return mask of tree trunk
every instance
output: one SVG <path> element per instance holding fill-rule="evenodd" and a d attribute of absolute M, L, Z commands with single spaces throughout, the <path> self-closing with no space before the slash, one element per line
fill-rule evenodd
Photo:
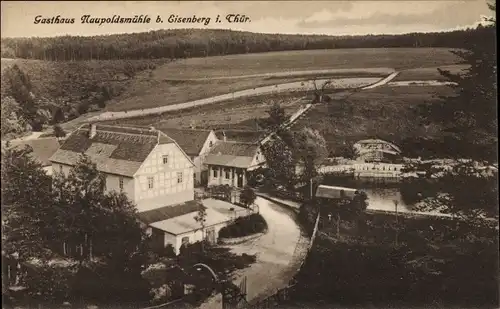
<path fill-rule="evenodd" d="M 337 213 L 337 220 L 336 227 L 337 231 L 336 232 L 338 240 L 340 237 L 340 215 L 341 214 Z"/>

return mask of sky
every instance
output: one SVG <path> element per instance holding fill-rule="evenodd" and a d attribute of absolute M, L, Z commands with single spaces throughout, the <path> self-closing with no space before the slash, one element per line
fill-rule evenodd
<path fill-rule="evenodd" d="M 493 16 L 487 5 L 487 0 L 468 0 L 464 1 L 446 0 L 388 1 L 373 0 L 369 1 L 164 1 L 160 2 L 148 1 L 59 1 L 1 1 L 1 37 L 45 37 L 67 35 L 78 35 L 82 36 L 138 32 L 163 29 L 190 28 L 227 29 L 267 33 L 347 35 L 372 34 L 394 34 L 414 32 L 428 32 L 453 30 L 476 26 L 484 16 Z M 86 15 L 99 18 L 110 18 L 117 14 L 124 18 L 142 14 L 151 17 L 151 23 L 133 24 L 81 24 L 81 16 Z M 211 17 L 209 25 L 186 23 L 169 23 L 167 18 L 171 15 L 182 17 Z M 75 18 L 74 24 L 35 24 L 35 18 L 51 18 L 58 15 L 62 18 Z M 247 16 L 250 20 L 245 23 L 230 23 L 224 18 L 229 14 L 238 14 Z M 155 23 L 158 14 L 164 23 Z M 214 21 L 218 14 L 222 20 L 219 24 Z"/>

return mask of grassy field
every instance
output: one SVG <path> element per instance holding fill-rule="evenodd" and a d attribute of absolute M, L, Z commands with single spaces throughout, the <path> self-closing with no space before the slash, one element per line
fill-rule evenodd
<path fill-rule="evenodd" d="M 300 100 L 305 94 L 303 93 L 288 93 L 284 94 L 276 94 L 250 97 L 246 97 L 188 110 L 183 110 L 176 112 L 171 112 L 158 115 L 105 122 L 111 124 L 123 124 L 162 127 L 171 127 L 188 128 L 193 125 L 199 128 L 221 129 L 254 130 L 258 129 L 255 119 L 263 118 L 267 117 L 267 111 L 275 101 L 285 108 L 285 112 L 289 116 L 299 108 L 299 105 L 307 102 Z"/>
<path fill-rule="evenodd" d="M 399 81 L 419 81 L 430 80 L 445 81 L 448 80 L 439 73 L 438 68 L 444 70 L 449 71 L 454 74 L 463 72 L 463 70 L 468 68 L 468 65 L 457 64 L 455 65 L 448 65 L 436 67 L 420 68 L 410 69 L 401 71 L 392 81 L 396 82 Z"/>
<path fill-rule="evenodd" d="M 361 68 L 393 68 L 397 70 L 454 64 L 458 61 L 457 57 L 446 48 L 367 48 L 363 49 L 342 49 L 274 52 L 254 54 L 220 56 L 205 58 L 194 58 L 173 62 L 158 68 L 155 73 L 159 76 L 179 79 L 220 77 L 230 75 L 234 76 L 300 70 L 338 69 Z"/>
<path fill-rule="evenodd" d="M 121 96 L 114 99 L 106 107 L 106 111 L 121 111 L 181 103 L 236 91 L 296 81 L 310 80 L 314 76 L 318 78 L 332 77 L 336 78 L 347 77 L 380 77 L 387 76 L 392 69 L 410 69 L 451 65 L 457 63 L 458 59 L 446 48 L 419 48 L 415 49 L 401 48 L 389 48 L 387 49 L 353 49 L 319 50 L 262 53 L 256 54 L 234 55 L 179 60 L 159 66 L 153 71 L 138 75 Z M 292 73 L 288 76 L 254 76 L 260 74 L 284 73 L 293 71 L 324 70 L 329 69 L 350 70 L 334 73 L 311 75 Z"/>
<path fill-rule="evenodd" d="M 158 107 L 161 106 L 178 104 L 243 90 L 252 89 L 259 87 L 276 85 L 294 82 L 303 82 L 310 81 L 312 77 L 299 77 L 295 76 L 287 77 L 252 77 L 229 79 L 185 80 L 160 80 L 144 76 L 134 80 L 127 89 L 124 94 L 111 101 L 107 106 L 105 110 L 111 112 L 115 112 Z M 339 85 L 342 85 L 342 78 L 354 78 L 359 77 L 360 81 L 367 77 L 379 78 L 381 79 L 386 75 L 376 74 L 370 74 L 366 73 L 361 76 L 349 76 L 345 74 L 338 75 L 334 74 L 319 74 L 318 77 L 325 78 L 331 77 L 333 81 L 337 80 Z"/>
<path fill-rule="evenodd" d="M 421 103 L 435 101 L 437 95 L 445 95 L 452 94 L 452 89 L 444 86 L 394 87 L 385 86 L 355 93 L 346 99 L 337 101 L 327 104 L 317 104 L 293 125 L 292 130 L 299 130 L 305 126 L 319 130 L 327 141 L 329 152 L 333 155 L 337 155 L 352 143 L 362 139 L 373 138 L 380 138 L 399 144 L 402 140 L 415 137 L 437 137 L 442 134 L 440 128 L 435 126 L 421 126 L 418 122 L 415 107 Z"/>

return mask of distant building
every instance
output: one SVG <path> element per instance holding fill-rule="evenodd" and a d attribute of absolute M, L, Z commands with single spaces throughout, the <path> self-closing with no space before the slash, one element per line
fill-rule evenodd
<path fill-rule="evenodd" d="M 356 189 L 344 187 L 336 186 L 319 185 L 316 190 L 316 194 L 315 197 L 318 198 L 328 200 L 338 200 L 344 198 L 353 199 L 359 191 Z"/>
<path fill-rule="evenodd" d="M 57 150 L 60 146 L 59 141 L 54 137 L 48 137 L 46 138 L 41 138 L 28 140 L 24 140 L 14 141 L 10 142 L 10 147 L 17 148 L 23 148 L 27 146 L 31 147 L 33 151 L 30 155 L 34 160 L 41 164 L 43 169 L 47 172 L 48 175 L 51 175 L 52 169 L 50 158 Z"/>
<path fill-rule="evenodd" d="M 265 159 L 261 151 L 259 144 L 238 142 L 220 141 L 216 145 L 210 152 L 205 159 L 205 163 L 208 167 L 209 172 L 208 183 L 209 186 L 220 185 L 229 185 L 238 188 L 243 188 L 247 183 L 251 172 L 265 165 Z"/>
<path fill-rule="evenodd" d="M 378 139 L 368 139 L 359 141 L 353 145 L 353 147 L 357 155 L 357 161 L 364 162 L 391 162 L 393 163 L 397 161 L 401 158 L 401 149 L 397 146 L 389 142 Z"/>
<path fill-rule="evenodd" d="M 208 181 L 208 170 L 204 162 L 206 156 L 216 143 L 218 140 L 214 131 L 210 130 L 192 129 L 163 128 L 163 127 L 158 129 L 165 133 L 170 137 L 175 140 L 178 144 L 194 163 L 194 176 L 195 186 L 202 185 L 206 185 Z"/>
<path fill-rule="evenodd" d="M 244 142 L 247 143 L 257 143 L 264 139 L 267 134 L 265 131 L 238 130 L 216 130 L 215 133 L 218 139 L 222 141 Z"/>

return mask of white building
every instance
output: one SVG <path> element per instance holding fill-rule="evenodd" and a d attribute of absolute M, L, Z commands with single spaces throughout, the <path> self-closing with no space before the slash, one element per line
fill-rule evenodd
<path fill-rule="evenodd" d="M 261 151 L 259 144 L 253 143 L 233 142 L 225 141 L 219 141 L 205 158 L 205 163 L 208 167 L 209 174 L 208 181 L 208 186 L 223 185 L 227 185 L 238 188 L 243 188 L 247 183 L 249 177 L 249 173 L 265 165 L 265 159 Z"/>
<path fill-rule="evenodd" d="M 182 246 L 191 243 L 197 242 L 205 239 L 210 243 L 217 243 L 219 231 L 224 227 L 231 223 L 238 217 L 246 216 L 252 213 L 251 210 L 234 205 L 224 201 L 213 199 L 207 199 L 202 201 L 190 201 L 179 205 L 152 210 L 140 213 L 139 216 L 140 220 L 150 225 L 153 242 L 157 247 L 165 247 L 171 245 L 175 253 L 179 254 Z M 200 209 L 204 209 L 206 213 L 206 219 L 203 230 L 200 224 L 194 218 Z"/>
<path fill-rule="evenodd" d="M 87 155 L 96 165 L 98 170 L 106 176 L 106 191 L 124 192 L 137 206 L 139 220 L 149 227 L 149 231 L 160 246 L 172 245 L 178 254 L 181 244 L 199 241 L 204 237 L 213 242 L 217 241 L 219 230 L 235 218 L 232 214 L 238 209 L 238 216 L 247 215 L 247 210 L 225 202 L 207 200 L 200 202 L 194 200 L 194 172 L 195 164 L 175 140 L 163 132 L 152 128 L 125 127 L 100 125 L 84 125 L 72 133 L 50 159 L 54 174 L 60 172 L 67 175 L 80 158 L 82 153 Z M 200 230 L 200 226 L 194 219 L 201 207 L 207 212 L 205 234 Z M 231 208 L 231 212 L 223 211 Z"/>
<path fill-rule="evenodd" d="M 106 190 L 126 193 L 129 198 L 136 204 L 139 212 L 194 200 L 193 173 L 194 164 L 174 140 L 165 134 L 157 130 L 101 125 L 84 125 L 72 133 L 50 159 L 53 169 L 53 173 L 61 172 L 67 175 L 72 167 L 77 163 L 82 153 L 87 155 L 97 165 L 97 169 L 106 175 Z"/>
<path fill-rule="evenodd" d="M 194 164 L 194 174 L 195 186 L 202 185 L 206 185 L 208 181 L 208 170 L 204 162 L 206 156 L 218 140 L 213 130 L 191 129 L 185 129 L 165 128 L 161 127 L 160 130 L 176 141 L 178 144 L 191 159 Z"/>

